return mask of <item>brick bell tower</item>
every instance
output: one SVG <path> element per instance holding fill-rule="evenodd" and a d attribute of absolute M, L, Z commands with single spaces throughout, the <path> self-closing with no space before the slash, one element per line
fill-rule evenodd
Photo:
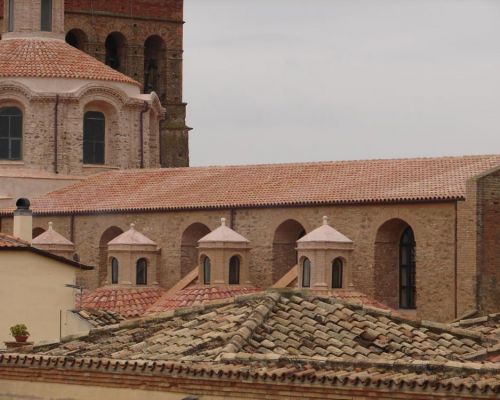
<path fill-rule="evenodd" d="M 161 122 L 160 133 L 160 162 L 162 167 L 189 167 L 189 153 L 188 138 L 190 129 L 186 125 L 186 104 L 182 99 L 183 79 L 183 0 L 65 0 L 65 24 L 64 28 L 65 38 L 68 43 L 123 73 L 140 82 L 144 93 L 156 92 L 166 110 L 166 119 Z"/>
<path fill-rule="evenodd" d="M 183 0 L 0 0 L 0 25 L 5 38 L 10 35 L 29 35 L 29 31 L 36 30 L 44 36 L 62 37 L 70 44 L 123 73 L 140 82 L 144 93 L 155 91 L 166 109 L 166 119 L 160 123 L 160 162 L 163 167 L 182 167 L 189 166 L 189 145 L 188 140 L 190 128 L 186 127 L 186 105 L 183 101 Z M 53 21 L 50 29 L 40 26 L 41 19 Z M 52 15 L 44 18 L 38 14 L 50 11 Z M 8 19 L 10 11 L 13 17 Z"/>

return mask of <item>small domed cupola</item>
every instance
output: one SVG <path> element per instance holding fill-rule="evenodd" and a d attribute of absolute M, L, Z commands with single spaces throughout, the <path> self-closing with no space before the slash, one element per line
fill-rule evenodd
<path fill-rule="evenodd" d="M 135 224 L 131 224 L 130 229 L 117 237 L 108 243 L 108 270 L 106 284 L 112 284 L 146 286 L 158 285 L 157 274 L 157 266 L 159 251 L 157 244 L 153 241 L 141 233 L 135 230 Z"/>
<path fill-rule="evenodd" d="M 48 230 L 33 239 L 32 246 L 39 249 L 70 259 L 72 259 L 75 253 L 75 247 L 74 243 L 67 239 L 63 236 L 53 229 L 53 223 L 49 222 Z"/>
<path fill-rule="evenodd" d="M 249 262 L 250 242 L 244 237 L 232 229 L 226 226 L 226 221 L 224 217 L 221 220 L 221 226 L 205 236 L 198 241 L 199 257 L 200 263 L 199 278 L 200 284 L 215 286 L 238 285 L 244 285 L 246 286 L 250 284 L 249 268 Z"/>
<path fill-rule="evenodd" d="M 297 246 L 299 262 L 299 271 L 298 282 L 300 288 L 306 288 L 326 290 L 331 289 L 340 289 L 352 286 L 351 271 L 349 264 L 350 259 L 353 248 L 353 241 L 329 225 L 326 215 L 323 219 L 323 225 L 303 237 L 297 241 Z"/>

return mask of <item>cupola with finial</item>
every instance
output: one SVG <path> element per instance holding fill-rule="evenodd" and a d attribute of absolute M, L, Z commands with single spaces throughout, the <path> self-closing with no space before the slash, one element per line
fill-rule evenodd
<path fill-rule="evenodd" d="M 33 239 L 32 244 L 33 247 L 70 259 L 72 259 L 75 253 L 75 245 L 70 241 L 53 229 L 53 223 L 49 222 L 48 230 Z"/>
<path fill-rule="evenodd" d="M 299 262 L 299 270 L 298 283 L 300 288 L 307 288 L 324 290 L 345 288 L 352 286 L 351 270 L 349 264 L 353 247 L 353 241 L 329 225 L 326 215 L 323 219 L 323 225 L 303 237 L 297 241 L 297 247 Z"/>
<path fill-rule="evenodd" d="M 157 272 L 157 266 L 159 251 L 157 244 L 153 241 L 135 229 L 135 224 L 130 224 L 130 229 L 109 242 L 108 245 L 108 267 L 106 283 L 111 284 L 147 286 L 158 285 Z"/>
<path fill-rule="evenodd" d="M 201 284 L 216 286 L 237 285 L 242 285 L 246 286 L 250 284 L 249 261 L 250 244 L 247 239 L 226 225 L 226 219 L 222 218 L 220 227 L 211 232 L 199 240 L 198 243 L 200 265 L 199 274 Z"/>

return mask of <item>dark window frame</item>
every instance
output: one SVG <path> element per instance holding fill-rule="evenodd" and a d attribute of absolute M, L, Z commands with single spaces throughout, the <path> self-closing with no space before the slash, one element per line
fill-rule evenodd
<path fill-rule="evenodd" d="M 140 258 L 136 263 L 136 285 L 141 286 L 147 285 L 148 265 L 147 259 L 144 258 Z"/>
<path fill-rule="evenodd" d="M 237 256 L 233 256 L 230 258 L 229 265 L 229 279 L 228 281 L 230 285 L 238 285 L 240 284 L 240 280 L 241 262 L 239 257 Z"/>
<path fill-rule="evenodd" d="M 302 262 L 302 287 L 306 288 L 310 288 L 311 286 L 311 263 L 309 259 L 305 258 Z"/>
<path fill-rule="evenodd" d="M 7 27 L 8 32 L 13 32 L 14 30 L 14 0 L 8 0 L 8 4 L 7 5 L 8 9 L 7 16 L 8 16 Z"/>
<path fill-rule="evenodd" d="M 341 289 L 343 286 L 343 276 L 344 262 L 341 258 L 337 258 L 333 260 L 332 265 L 332 281 L 331 285 L 332 289 Z"/>
<path fill-rule="evenodd" d="M 203 283 L 206 285 L 210 285 L 211 277 L 211 261 L 209 257 L 205 257 L 203 260 Z"/>
<path fill-rule="evenodd" d="M 21 161 L 23 157 L 23 112 L 19 107 L 13 106 L 0 107 L 0 145 L 3 149 L 7 149 L 5 155 L 2 155 L 2 150 L 0 147 L 0 160 L 13 161 Z M 6 129 L 2 129 L 5 123 Z"/>
<path fill-rule="evenodd" d="M 41 0 L 40 7 L 41 7 L 40 18 L 40 30 L 44 32 L 52 32 L 52 28 L 53 22 L 52 20 L 53 16 L 53 4 L 52 0 Z"/>
<path fill-rule="evenodd" d="M 112 257 L 111 260 L 111 283 L 114 284 L 118 284 L 119 282 L 119 264 L 118 260 L 114 257 Z"/>
<path fill-rule="evenodd" d="M 83 163 L 89 165 L 104 165 L 106 158 L 106 117 L 104 113 L 99 111 L 88 111 L 84 113 L 83 134 Z"/>
<path fill-rule="evenodd" d="M 401 235 L 399 246 L 399 307 L 402 309 L 416 309 L 416 245 L 414 233 L 411 227 L 407 227 Z"/>

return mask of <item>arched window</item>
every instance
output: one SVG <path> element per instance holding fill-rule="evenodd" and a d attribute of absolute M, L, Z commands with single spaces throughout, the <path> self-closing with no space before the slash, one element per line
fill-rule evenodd
<path fill-rule="evenodd" d="M 16 107 L 4 107 L 0 109 L 0 160 L 21 160 L 22 156 L 22 129 L 23 121 L 22 111 Z"/>
<path fill-rule="evenodd" d="M 136 285 L 147 285 L 147 260 L 143 258 L 142 258 L 137 261 L 136 268 Z"/>
<path fill-rule="evenodd" d="M 235 256 L 234 256 L 230 258 L 229 267 L 229 284 L 236 284 L 236 285 L 240 283 L 240 261 L 239 257 Z"/>
<path fill-rule="evenodd" d="M 14 29 L 14 0 L 8 0 L 8 20 L 7 24 L 8 24 L 7 28 L 9 32 L 12 32 Z"/>
<path fill-rule="evenodd" d="M 93 111 L 89 111 L 84 114 L 83 135 L 83 164 L 105 164 L 105 115 L 101 112 Z"/>
<path fill-rule="evenodd" d="M 119 275 L 119 264 L 117 259 L 113 257 L 111 260 L 111 283 L 114 284 L 118 284 L 119 278 L 118 273 Z"/>
<path fill-rule="evenodd" d="M 211 262 L 209 257 L 205 257 L 203 261 L 203 282 L 205 285 L 209 285 L 211 280 Z"/>
<path fill-rule="evenodd" d="M 400 244 L 400 308 L 409 309 L 416 309 L 416 244 L 413 231 L 409 226 L 403 233 L 401 237 Z"/>
<path fill-rule="evenodd" d="M 302 287 L 306 288 L 310 287 L 311 269 L 311 264 L 309 259 L 306 257 L 303 261 L 302 266 Z"/>
<path fill-rule="evenodd" d="M 72 46 L 82 51 L 85 51 L 88 40 L 87 35 L 82 30 L 78 29 L 72 29 L 66 34 L 65 41 Z"/>
<path fill-rule="evenodd" d="M 116 70 L 124 72 L 124 64 L 126 48 L 126 39 L 120 32 L 114 32 L 109 34 L 105 42 L 106 55 L 105 58 L 105 64 Z"/>
<path fill-rule="evenodd" d="M 52 0 L 41 0 L 41 31 L 48 31 L 48 32 L 52 31 Z"/>
<path fill-rule="evenodd" d="M 343 274 L 343 261 L 339 258 L 338 258 L 333 261 L 332 266 L 332 288 L 342 288 Z"/>

